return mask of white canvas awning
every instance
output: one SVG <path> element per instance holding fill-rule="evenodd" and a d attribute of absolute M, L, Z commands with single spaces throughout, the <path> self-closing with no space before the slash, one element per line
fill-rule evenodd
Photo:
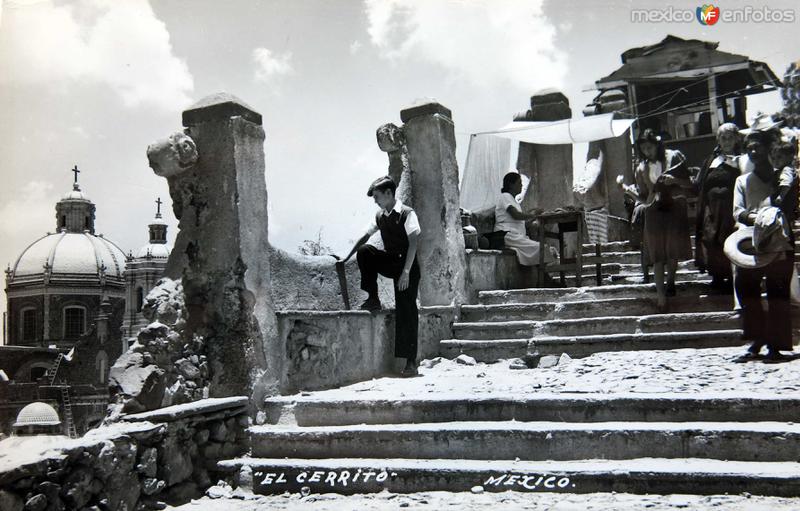
<path fill-rule="evenodd" d="M 495 131 L 480 133 L 489 134 L 522 142 L 541 144 L 566 144 L 586 142 L 618 137 L 627 131 L 635 119 L 614 119 L 614 113 L 608 113 L 576 119 L 568 119 L 546 122 L 512 122 Z"/>
<path fill-rule="evenodd" d="M 548 122 L 512 122 L 496 131 L 477 133 L 471 136 L 465 167 L 461 175 L 460 201 L 463 208 L 475 211 L 492 206 L 498 197 L 503 177 L 506 173 L 516 171 L 516 153 L 519 144 L 512 144 L 510 140 L 539 144 L 565 144 L 582 143 L 618 137 L 624 134 L 630 127 L 634 119 L 615 120 L 612 113 L 576 119 L 570 119 Z"/>

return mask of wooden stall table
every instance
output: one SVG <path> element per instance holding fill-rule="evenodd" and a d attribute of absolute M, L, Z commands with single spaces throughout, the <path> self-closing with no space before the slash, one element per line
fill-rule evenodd
<path fill-rule="evenodd" d="M 583 226 L 584 222 L 583 211 L 577 210 L 568 210 L 543 213 L 537 217 L 538 225 L 538 236 L 540 248 L 538 276 L 540 285 L 544 280 L 545 273 L 559 272 L 561 285 L 565 287 L 565 272 L 574 270 L 576 274 L 576 287 L 580 287 L 582 283 L 582 268 Z M 546 251 L 545 241 L 549 238 L 558 240 L 559 263 L 546 265 L 544 260 Z M 570 232 L 577 232 L 577 248 L 575 258 L 566 259 L 564 255 L 564 234 Z M 546 226 L 556 224 L 557 232 L 547 232 Z"/>

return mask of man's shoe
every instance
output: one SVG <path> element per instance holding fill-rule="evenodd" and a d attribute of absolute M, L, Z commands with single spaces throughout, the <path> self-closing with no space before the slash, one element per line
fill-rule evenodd
<path fill-rule="evenodd" d="M 369 298 L 361 304 L 360 309 L 370 311 L 376 311 L 381 310 L 382 306 L 380 300 L 376 298 Z"/>
<path fill-rule="evenodd" d="M 763 360 L 763 363 L 768 364 L 772 364 L 789 362 L 793 360 L 793 357 L 785 355 L 777 351 L 772 351 L 767 353 Z"/>
<path fill-rule="evenodd" d="M 745 363 L 763 359 L 763 356 L 757 353 L 750 351 L 748 351 L 732 360 L 735 363 Z"/>
<path fill-rule="evenodd" d="M 413 377 L 419 375 L 417 363 L 409 361 L 401 372 L 401 377 Z"/>

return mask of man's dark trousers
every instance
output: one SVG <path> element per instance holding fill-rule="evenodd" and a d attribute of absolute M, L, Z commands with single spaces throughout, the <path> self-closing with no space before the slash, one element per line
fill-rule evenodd
<path fill-rule="evenodd" d="M 752 351 L 757 352 L 764 344 L 773 350 L 792 350 L 792 338 L 790 290 L 794 259 L 794 252 L 787 252 L 785 259 L 774 261 L 765 267 L 750 269 L 738 268 L 736 279 L 736 291 L 742 306 L 743 326 L 743 338 L 753 342 Z M 763 277 L 766 281 L 767 301 L 767 312 L 763 309 L 761 293 L 761 283 Z"/>
<path fill-rule="evenodd" d="M 394 284 L 395 302 L 395 357 L 416 360 L 418 340 L 418 310 L 416 301 L 420 276 L 420 271 L 416 258 L 410 269 L 409 284 L 405 291 L 399 291 L 398 286 L 398 280 L 405 265 L 405 255 L 393 255 L 368 244 L 365 244 L 358 248 L 357 259 L 361 275 L 361 289 L 365 291 L 372 297 L 378 297 L 378 290 L 377 279 L 379 274 L 392 279 Z"/>

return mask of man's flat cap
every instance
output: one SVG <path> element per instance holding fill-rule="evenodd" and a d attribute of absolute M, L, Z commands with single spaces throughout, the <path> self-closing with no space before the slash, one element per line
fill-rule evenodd
<path fill-rule="evenodd" d="M 370 186 L 367 193 L 367 196 L 372 197 L 375 188 L 388 188 L 396 191 L 396 185 L 394 181 L 388 176 L 382 176 L 374 181 Z"/>

